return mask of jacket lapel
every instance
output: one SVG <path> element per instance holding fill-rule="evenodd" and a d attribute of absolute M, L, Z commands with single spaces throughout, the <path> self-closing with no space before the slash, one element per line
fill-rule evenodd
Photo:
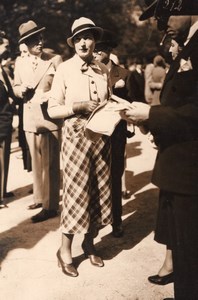
<path fill-rule="evenodd" d="M 39 63 L 37 68 L 35 72 L 34 73 L 33 88 L 36 88 L 39 83 L 44 76 L 51 65 L 52 64 L 51 60 L 45 61 L 46 60 L 41 60 Z"/>

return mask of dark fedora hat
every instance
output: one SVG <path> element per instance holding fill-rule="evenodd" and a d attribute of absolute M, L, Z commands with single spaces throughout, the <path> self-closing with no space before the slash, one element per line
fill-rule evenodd
<path fill-rule="evenodd" d="M 154 0 L 149 0 L 145 1 L 145 2 L 148 7 L 146 9 L 139 18 L 140 21 L 143 21 L 153 16 L 154 16 L 155 11 L 157 4 L 158 1 L 156 0 L 152 1 Z"/>
<path fill-rule="evenodd" d="M 115 35 L 112 31 L 105 29 L 103 29 L 103 33 L 101 39 L 96 42 L 96 48 L 98 45 L 102 45 L 113 49 L 114 47 L 115 49 L 118 45 L 117 39 Z"/>
<path fill-rule="evenodd" d="M 140 17 L 139 20 L 143 21 L 153 16 L 158 19 L 162 17 L 168 17 L 172 15 L 198 15 L 198 0 L 174 0 L 170 1 L 164 0 L 147 0 L 145 1 L 148 6 L 147 8 Z"/>
<path fill-rule="evenodd" d="M 100 39 L 100 38 L 102 34 L 103 30 L 101 27 L 97 27 L 93 21 L 87 18 L 83 17 L 80 18 L 75 20 L 72 26 L 71 30 L 72 34 L 71 37 L 67 38 L 67 42 L 70 47 L 74 47 L 73 38 L 78 34 L 84 31 L 90 30 L 94 32 L 96 40 Z"/>
<path fill-rule="evenodd" d="M 32 36 L 33 35 L 34 35 L 45 30 L 45 27 L 39 28 L 35 22 L 31 20 L 27 21 L 29 22 L 23 23 L 19 26 L 19 32 L 20 36 L 19 43 L 24 42 L 24 40 Z"/>

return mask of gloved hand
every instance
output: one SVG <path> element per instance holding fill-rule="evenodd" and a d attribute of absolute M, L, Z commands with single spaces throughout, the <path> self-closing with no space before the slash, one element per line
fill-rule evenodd
<path fill-rule="evenodd" d="M 31 90 L 32 92 L 33 88 L 31 86 L 25 85 L 21 85 L 21 92 L 22 96 L 24 96 Z"/>
<path fill-rule="evenodd" d="M 86 113 L 91 113 L 98 105 L 98 101 L 94 100 L 89 101 L 75 102 L 73 104 L 73 112 L 77 114 L 79 113 L 88 114 Z"/>

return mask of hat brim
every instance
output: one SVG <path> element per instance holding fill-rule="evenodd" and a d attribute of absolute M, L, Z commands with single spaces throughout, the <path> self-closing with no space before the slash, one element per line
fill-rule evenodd
<path fill-rule="evenodd" d="M 114 49 L 112 48 L 116 48 L 118 45 L 118 43 L 110 41 L 98 41 L 96 44 L 96 46 L 104 46 Z"/>
<path fill-rule="evenodd" d="M 25 37 L 20 38 L 18 43 L 21 44 L 19 43 L 23 42 L 30 37 L 36 34 L 45 30 L 47 28 L 43 27 L 39 29 L 24 36 Z"/>
<path fill-rule="evenodd" d="M 148 7 L 142 14 L 139 18 L 140 21 L 143 21 L 149 18 L 154 16 L 155 11 L 157 4 L 157 0 L 155 1 L 149 6 Z"/>
<path fill-rule="evenodd" d="M 101 36 L 102 36 L 103 30 L 101 27 L 92 27 L 94 28 L 87 27 L 86 29 L 86 27 L 78 31 L 73 35 L 71 37 L 67 38 L 67 44 L 72 48 L 74 48 L 73 38 L 78 34 L 84 31 L 88 31 L 87 30 L 95 32 L 99 35 L 98 36 L 97 40 L 100 40 Z"/>

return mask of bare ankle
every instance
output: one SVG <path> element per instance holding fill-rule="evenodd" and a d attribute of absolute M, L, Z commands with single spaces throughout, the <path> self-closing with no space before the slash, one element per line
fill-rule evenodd
<path fill-rule="evenodd" d="M 173 272 L 173 268 L 171 266 L 167 266 L 163 265 L 159 271 L 158 274 L 160 276 L 164 276 L 169 274 Z"/>

